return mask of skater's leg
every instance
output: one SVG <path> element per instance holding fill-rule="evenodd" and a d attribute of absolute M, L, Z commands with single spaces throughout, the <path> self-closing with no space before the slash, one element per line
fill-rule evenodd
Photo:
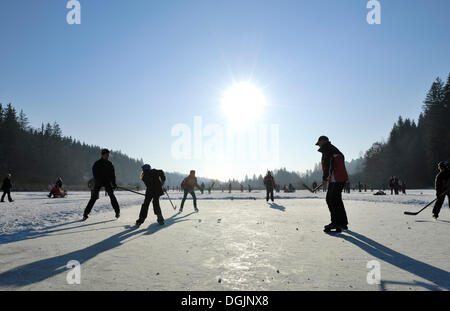
<path fill-rule="evenodd" d="M 164 225 L 164 218 L 163 218 L 160 206 L 159 200 L 159 196 L 154 196 L 153 199 L 153 205 L 154 213 L 157 217 L 157 220 L 160 225 Z"/>
<path fill-rule="evenodd" d="M 274 189 L 272 188 L 270 192 L 271 200 L 273 203 L 274 201 Z"/>
<path fill-rule="evenodd" d="M 180 210 L 181 211 L 183 210 L 184 204 L 186 200 L 188 193 L 188 192 L 185 188 L 183 198 L 181 203 Z"/>
<path fill-rule="evenodd" d="M 266 188 L 266 202 L 270 201 L 269 200 L 269 196 L 270 194 L 269 188 Z"/>
<path fill-rule="evenodd" d="M 148 211 L 150 203 L 152 199 L 152 197 L 146 193 L 146 195 L 140 211 L 139 218 L 136 222 L 141 224 L 144 222 L 148 215 Z"/>
<path fill-rule="evenodd" d="M 198 210 L 197 205 L 197 201 L 195 193 L 195 191 L 193 191 L 190 193 L 193 198 L 193 202 L 194 208 L 196 211 Z"/>
<path fill-rule="evenodd" d="M 330 183 L 328 186 L 326 197 L 326 202 L 328 206 L 330 213 L 331 218 L 331 222 L 332 224 L 336 224 L 336 215 L 334 207 L 334 201 L 333 203 L 334 197 L 335 183 Z"/>
<path fill-rule="evenodd" d="M 153 203 L 153 207 L 154 213 L 156 216 L 160 215 L 162 216 L 161 208 L 160 207 L 159 196 L 154 196 L 152 200 L 154 201 L 152 201 Z"/>
<path fill-rule="evenodd" d="M 106 187 L 105 185 L 105 190 L 109 197 L 111 202 L 111 204 L 116 214 L 120 214 L 120 207 L 118 202 L 116 198 L 113 190 L 111 185 L 107 185 Z"/>
<path fill-rule="evenodd" d="M 344 183 L 335 183 L 334 200 L 334 208 L 336 216 L 336 223 L 341 226 L 347 226 L 348 224 L 347 216 L 342 198 L 342 191 L 344 187 Z"/>
<path fill-rule="evenodd" d="M 11 192 L 9 190 L 7 193 L 9 202 L 13 202 L 13 200 L 11 196 Z"/>
<path fill-rule="evenodd" d="M 2 197 L 1 198 L 1 202 L 4 202 L 4 199 L 7 193 L 8 192 L 4 191 Z"/>
<path fill-rule="evenodd" d="M 446 196 L 438 196 L 437 200 L 435 204 L 432 212 L 434 216 L 438 217 L 442 206 L 445 200 Z M 450 201 L 449 202 L 450 204 Z"/>
<path fill-rule="evenodd" d="M 99 198 L 99 194 L 101 187 L 101 186 L 96 184 L 94 187 L 91 192 L 91 196 L 90 200 L 87 205 L 84 212 L 84 217 L 87 217 L 90 213 L 95 203 L 98 199 Z"/>

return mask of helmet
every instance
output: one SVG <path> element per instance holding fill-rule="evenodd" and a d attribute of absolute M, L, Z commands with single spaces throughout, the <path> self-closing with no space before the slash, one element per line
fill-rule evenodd
<path fill-rule="evenodd" d="M 448 161 L 442 161 L 438 163 L 438 167 L 445 169 L 448 169 L 449 168 L 449 164 Z"/>
<path fill-rule="evenodd" d="M 151 166 L 148 164 L 146 164 L 142 166 L 142 170 L 144 171 L 149 170 L 151 170 Z"/>

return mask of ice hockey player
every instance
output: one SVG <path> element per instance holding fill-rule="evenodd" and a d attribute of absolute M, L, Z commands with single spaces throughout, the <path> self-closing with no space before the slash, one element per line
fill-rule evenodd
<path fill-rule="evenodd" d="M 14 202 L 14 201 L 11 197 L 11 193 L 12 183 L 11 179 L 12 175 L 10 174 L 8 174 L 6 178 L 3 181 L 1 189 L 3 192 L 3 194 L 1 198 L 1 202 L 4 202 L 4 199 L 7 194 L 8 197 L 8 201 L 10 202 Z"/>
<path fill-rule="evenodd" d="M 334 147 L 326 136 L 320 136 L 316 144 L 321 149 L 317 150 L 322 153 L 322 161 L 323 176 L 322 178 L 324 185 L 328 184 L 326 200 L 331 216 L 331 223 L 325 226 L 324 232 L 332 232 L 330 231 L 340 232 L 347 229 L 348 222 L 344 204 L 342 200 L 342 193 L 345 183 L 348 179 L 348 176 L 345 165 L 345 157 L 335 146 Z"/>
<path fill-rule="evenodd" d="M 437 199 L 433 209 L 433 218 L 436 219 L 439 217 L 439 214 L 446 197 L 447 197 L 450 205 L 450 172 L 449 165 L 448 161 L 443 161 L 438 163 L 438 168 L 440 172 L 437 175 L 435 179 L 435 187 Z"/>
<path fill-rule="evenodd" d="M 97 161 L 93 165 L 92 169 L 94 180 L 94 185 L 91 191 L 91 198 L 86 207 L 84 213 L 82 221 L 86 221 L 95 203 L 99 198 L 99 193 L 102 187 L 104 187 L 106 192 L 107 192 L 111 202 L 111 204 L 115 212 L 115 217 L 118 218 L 120 217 L 120 208 L 116 198 L 114 194 L 114 190 L 117 189 L 115 171 L 113 164 L 109 161 L 110 151 L 107 149 L 103 149 L 101 153 L 102 157 Z"/>
<path fill-rule="evenodd" d="M 136 222 L 136 226 L 139 226 L 143 224 L 148 215 L 148 211 L 150 203 L 152 201 L 154 214 L 157 216 L 157 221 L 160 225 L 164 225 L 164 219 L 161 211 L 159 199 L 164 193 L 163 188 L 162 188 L 166 179 L 164 172 L 162 170 L 152 169 L 150 165 L 146 164 L 142 167 L 141 179 L 146 186 L 146 192 L 144 202 L 141 207 L 141 208 L 138 220 Z"/>
<path fill-rule="evenodd" d="M 61 197 L 63 196 L 62 188 L 63 184 L 62 179 L 63 178 L 59 177 L 55 184 L 55 185 L 51 190 L 48 196 L 50 199 L 53 195 L 54 198 Z"/>
<path fill-rule="evenodd" d="M 195 170 L 191 170 L 189 176 L 185 178 L 182 182 L 181 187 L 184 191 L 184 195 L 181 204 L 179 211 L 181 213 L 183 210 L 184 204 L 188 194 L 190 194 L 193 198 L 193 203 L 195 212 L 198 212 L 197 203 L 195 192 L 195 188 L 200 188 L 197 182 L 197 178 L 195 176 Z"/>
<path fill-rule="evenodd" d="M 273 203 L 274 201 L 274 192 L 275 182 L 274 177 L 273 177 L 271 172 L 269 170 L 264 178 L 263 182 L 266 188 L 266 202 L 270 201 L 269 200 L 269 195 L 271 200 Z"/>

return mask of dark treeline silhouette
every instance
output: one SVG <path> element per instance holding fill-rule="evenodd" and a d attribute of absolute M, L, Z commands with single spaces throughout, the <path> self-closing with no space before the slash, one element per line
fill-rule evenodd
<path fill-rule="evenodd" d="M 101 147 L 92 146 L 62 135 L 62 130 L 57 123 L 43 125 L 38 129 L 34 129 L 29 126 L 28 120 L 24 112 L 17 113 L 16 109 L 9 103 L 6 107 L 0 104 L 0 176 L 5 177 L 7 173 L 13 173 L 14 190 L 47 190 L 47 186 L 54 183 L 58 177 L 63 177 L 64 184 L 76 189 L 86 189 L 88 180 L 92 177 L 91 166 L 100 157 Z M 111 159 L 115 166 L 118 183 L 133 185 L 139 185 L 138 178 L 143 161 L 132 159 L 118 151 L 113 151 Z"/>
<path fill-rule="evenodd" d="M 407 183 L 408 188 L 415 188 L 432 187 L 437 170 L 437 162 L 450 159 L 450 74 L 445 85 L 439 77 L 433 83 L 424 101 L 423 110 L 418 119 L 417 124 L 414 120 L 399 118 L 397 122 L 393 127 L 387 142 L 377 142 L 365 153 L 365 166 L 362 172 L 353 176 L 353 180 L 358 180 L 362 182 L 380 187 L 384 185 L 388 186 L 390 176 L 396 176 Z"/>

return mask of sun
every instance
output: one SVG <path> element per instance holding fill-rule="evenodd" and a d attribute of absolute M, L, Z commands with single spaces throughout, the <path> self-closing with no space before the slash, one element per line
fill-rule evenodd
<path fill-rule="evenodd" d="M 263 91 L 251 82 L 240 82 L 234 84 L 224 92 L 221 101 L 223 111 L 232 123 L 250 123 L 258 120 L 261 116 L 267 103 Z"/>

